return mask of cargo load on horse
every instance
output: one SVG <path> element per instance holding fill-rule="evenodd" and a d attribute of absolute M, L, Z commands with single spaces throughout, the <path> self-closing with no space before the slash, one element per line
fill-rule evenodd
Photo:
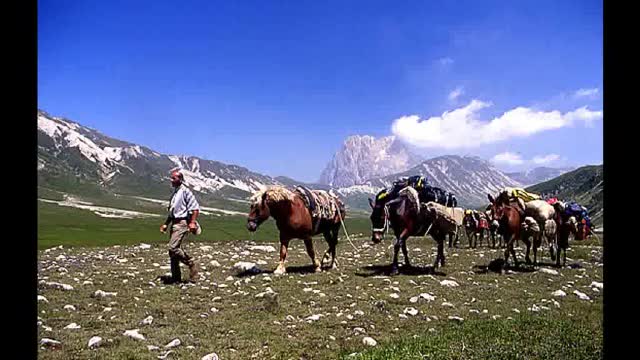
<path fill-rule="evenodd" d="M 573 201 L 572 201 L 565 204 L 565 206 L 563 214 L 564 218 L 574 217 L 577 221 L 577 232 L 575 238 L 578 240 L 583 240 L 590 234 L 593 229 L 590 218 L 588 214 L 588 209 Z"/>
<path fill-rule="evenodd" d="M 454 194 L 448 192 L 438 187 L 429 185 L 426 178 L 420 175 L 415 175 L 410 177 L 403 177 L 393 182 L 393 187 L 389 190 L 385 189 L 376 195 L 376 201 L 380 200 L 389 201 L 396 199 L 401 190 L 407 187 L 411 187 L 417 191 L 421 203 L 425 203 L 432 201 L 448 207 L 457 207 L 457 200 Z"/>

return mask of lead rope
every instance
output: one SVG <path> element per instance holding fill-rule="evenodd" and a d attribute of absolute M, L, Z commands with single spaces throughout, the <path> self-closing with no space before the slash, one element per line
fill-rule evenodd
<path fill-rule="evenodd" d="M 358 248 L 355 247 L 350 238 L 343 220 L 340 212 L 340 208 L 333 199 L 334 205 L 336 205 L 338 215 L 343 228 L 343 230 L 346 236 L 348 241 L 357 253 L 358 252 L 359 252 Z"/>

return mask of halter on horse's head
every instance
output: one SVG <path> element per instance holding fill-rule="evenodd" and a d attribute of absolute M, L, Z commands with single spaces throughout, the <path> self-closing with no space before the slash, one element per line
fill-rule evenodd
<path fill-rule="evenodd" d="M 372 241 L 377 244 L 377 243 L 381 242 L 384 235 L 388 230 L 389 226 L 389 211 L 387 206 L 389 201 L 387 189 L 383 189 L 376 195 L 375 200 L 369 199 L 369 203 L 372 209 L 372 212 L 370 218 L 372 225 Z"/>

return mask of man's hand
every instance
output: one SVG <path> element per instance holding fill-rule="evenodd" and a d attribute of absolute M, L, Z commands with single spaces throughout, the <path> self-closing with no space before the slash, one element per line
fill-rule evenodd
<path fill-rule="evenodd" d="M 160 228 L 160 232 L 162 233 L 166 233 L 167 228 L 167 224 L 162 224 Z"/>
<path fill-rule="evenodd" d="M 195 234 L 197 230 L 197 226 L 195 222 L 196 221 L 193 221 L 188 224 L 189 230 L 190 231 Z"/>

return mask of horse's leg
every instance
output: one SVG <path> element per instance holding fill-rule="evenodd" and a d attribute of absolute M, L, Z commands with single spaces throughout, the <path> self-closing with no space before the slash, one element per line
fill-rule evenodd
<path fill-rule="evenodd" d="M 278 265 L 275 271 L 274 270 L 274 274 L 279 275 L 286 273 L 285 262 L 287 255 L 287 250 L 290 238 L 285 238 L 281 233 L 280 238 L 280 260 Z"/>
<path fill-rule="evenodd" d="M 437 269 L 439 260 L 440 264 L 443 268 L 445 266 L 444 245 L 445 238 L 443 237 L 438 236 L 437 238 L 433 238 L 437 241 L 438 246 L 436 260 L 434 265 L 434 269 Z"/>
<path fill-rule="evenodd" d="M 304 242 L 308 255 L 309 255 L 314 266 L 314 271 L 316 272 L 320 272 L 321 270 L 321 265 L 320 261 L 317 260 L 316 257 L 313 241 L 311 236 L 307 236 L 309 237 L 304 238 Z"/>
<path fill-rule="evenodd" d="M 400 249 L 402 243 L 402 239 L 401 236 L 397 236 L 394 242 L 394 251 L 392 265 L 391 271 L 391 275 L 395 275 L 398 274 L 398 253 Z"/>
<path fill-rule="evenodd" d="M 505 237 L 506 248 L 504 254 L 504 263 L 503 268 L 507 266 L 510 253 L 509 245 L 511 242 L 511 241 L 510 237 Z M 514 260 L 515 262 L 515 258 L 514 256 Z"/>
<path fill-rule="evenodd" d="M 404 262 L 406 267 L 408 268 L 411 267 L 410 261 L 409 260 L 407 247 L 406 243 L 406 239 L 402 241 L 401 245 L 404 258 Z"/>
<path fill-rule="evenodd" d="M 511 234 L 512 238 L 510 241 L 511 246 L 509 248 L 512 255 L 514 259 L 515 267 L 518 267 L 518 261 L 513 244 L 514 240 L 516 241 L 519 239 L 515 239 L 515 236 Z"/>
<path fill-rule="evenodd" d="M 540 247 L 542 239 L 541 237 L 536 237 L 538 238 L 534 239 L 533 247 L 534 259 L 534 266 L 538 265 L 537 264 L 537 256 L 538 248 Z"/>
<path fill-rule="evenodd" d="M 552 242 L 549 249 L 550 253 L 550 257 L 552 260 L 552 261 L 556 259 L 556 254 L 558 250 L 558 235 L 556 230 L 556 234 L 553 237 Z"/>
<path fill-rule="evenodd" d="M 325 260 L 329 255 L 330 250 L 331 238 L 332 234 L 331 234 L 330 230 L 326 230 L 323 232 L 323 236 L 328 245 L 328 247 L 325 251 L 321 259 L 321 267 L 325 266 L 324 265 Z"/>
<path fill-rule="evenodd" d="M 530 253 L 531 247 L 531 243 L 530 238 L 531 237 L 527 236 L 522 239 L 526 247 L 525 263 L 527 264 L 531 264 Z M 535 239 L 535 234 L 534 237 Z"/>
<path fill-rule="evenodd" d="M 337 268 L 336 251 L 337 244 L 338 240 L 339 227 L 337 227 L 332 231 L 331 242 L 329 246 L 331 253 L 332 259 L 330 268 L 334 269 Z"/>

